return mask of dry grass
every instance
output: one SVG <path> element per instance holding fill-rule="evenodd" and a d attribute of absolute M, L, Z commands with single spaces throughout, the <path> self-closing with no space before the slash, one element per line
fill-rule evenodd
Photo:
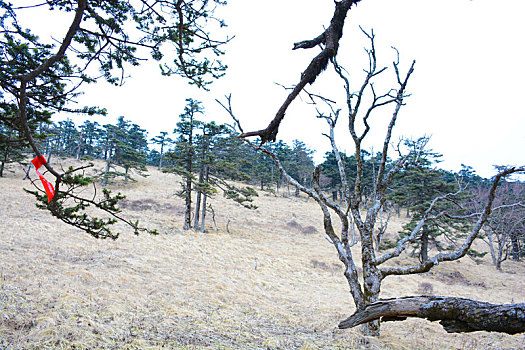
<path fill-rule="evenodd" d="M 353 307 L 340 264 L 333 249 L 324 238 L 320 211 L 313 202 L 303 198 L 285 198 L 262 194 L 256 199 L 257 211 L 249 211 L 218 196 L 211 201 L 217 213 L 217 233 L 210 224 L 208 233 L 182 231 L 182 201 L 174 196 L 179 179 L 150 168 L 151 176 L 121 189 L 127 196 L 125 214 L 161 231 L 158 236 L 124 234 L 116 241 L 99 241 L 54 219 L 46 212 L 35 209 L 32 197 L 21 190 L 29 185 L 20 171 L 0 179 L 0 190 L 4 197 L 0 217 L 0 348 L 15 349 L 157 349 L 161 348 L 214 349 L 339 349 L 505 349 L 524 348 L 525 337 L 478 332 L 471 334 L 449 335 L 438 324 L 417 320 L 383 324 L 381 337 L 377 339 L 363 338 L 357 330 L 337 330 L 337 322 L 352 313 Z M 458 263 L 442 264 L 429 275 L 388 278 L 384 283 L 382 297 L 411 295 L 429 291 L 439 295 L 460 296 L 500 303 L 524 301 L 524 264 L 509 262 L 504 264 L 504 272 L 499 273 L 487 262 L 480 266 L 466 259 Z M 230 233 L 225 232 L 228 219 Z"/>

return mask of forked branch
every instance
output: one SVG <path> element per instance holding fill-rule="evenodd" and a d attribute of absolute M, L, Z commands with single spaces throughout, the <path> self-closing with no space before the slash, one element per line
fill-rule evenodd
<path fill-rule="evenodd" d="M 466 255 L 475 240 L 478 236 L 481 229 L 487 221 L 493 209 L 492 207 L 498 186 L 501 179 L 515 173 L 520 173 L 525 171 L 525 166 L 520 167 L 513 167 L 504 169 L 494 177 L 492 185 L 486 202 L 483 210 L 477 221 L 474 225 L 466 239 L 460 247 L 455 251 L 451 253 L 439 253 L 428 260 L 417 265 L 405 267 L 389 267 L 381 268 L 382 276 L 393 275 L 401 275 L 421 273 L 429 271 L 433 267 L 444 261 L 452 261 L 457 260 Z M 399 242 L 395 251 L 385 255 L 376 260 L 376 266 L 395 256 L 398 256 L 404 249 L 406 243 L 414 239 L 415 235 L 427 221 L 434 219 L 429 214 L 435 204 L 438 200 L 442 200 L 445 196 L 435 198 L 431 205 L 420 222 L 410 235 L 406 237 Z M 446 212 L 440 212 L 434 216 L 444 216 Z"/>
<path fill-rule="evenodd" d="M 302 41 L 294 44 L 294 49 L 308 49 L 320 45 L 324 46 L 321 52 L 315 57 L 312 60 L 301 76 L 299 83 L 293 89 L 279 109 L 274 118 L 266 128 L 261 130 L 243 133 L 239 136 L 244 138 L 254 136 L 260 137 L 262 145 L 268 141 L 275 141 L 278 132 L 279 126 L 284 117 L 287 110 L 290 105 L 304 88 L 308 84 L 312 84 L 321 73 L 327 66 L 330 60 L 333 60 L 337 54 L 339 43 L 343 33 L 343 28 L 347 14 L 353 4 L 357 4 L 361 0 L 343 0 L 335 3 L 335 10 L 329 26 L 321 35 L 311 40 Z"/>

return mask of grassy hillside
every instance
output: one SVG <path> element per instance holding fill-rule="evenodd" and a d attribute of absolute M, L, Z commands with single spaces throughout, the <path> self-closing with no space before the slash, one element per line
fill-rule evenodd
<path fill-rule="evenodd" d="M 150 176 L 126 187 L 112 187 L 126 194 L 125 215 L 161 232 L 159 236 L 135 235 L 125 231 L 117 241 L 97 240 L 60 222 L 34 206 L 34 199 L 21 189 L 30 186 L 20 170 L 0 178 L 0 188 L 3 198 L 0 214 L 0 349 L 158 349 L 162 348 L 223 349 L 357 349 L 524 349 L 525 335 L 512 336 L 482 332 L 454 335 L 446 334 L 439 325 L 421 320 L 383 323 L 381 337 L 377 339 L 361 337 L 358 329 L 341 331 L 336 328 L 338 322 L 354 312 L 350 294 L 334 249 L 324 238 L 320 211 L 314 202 L 303 197 L 284 198 L 260 193 L 255 204 L 260 208 L 252 212 L 219 195 L 210 201 L 216 212 L 217 232 L 209 219 L 208 233 L 183 231 L 183 201 L 174 196 L 180 179 L 150 168 Z M 468 297 L 495 303 L 525 302 L 524 263 L 505 262 L 500 274 L 487 261 L 479 265 L 467 258 L 460 261 L 441 265 L 426 275 L 390 278 L 384 281 L 382 297 L 428 294 Z M 404 223 L 402 218 L 395 218 L 390 230 L 395 231 Z"/>

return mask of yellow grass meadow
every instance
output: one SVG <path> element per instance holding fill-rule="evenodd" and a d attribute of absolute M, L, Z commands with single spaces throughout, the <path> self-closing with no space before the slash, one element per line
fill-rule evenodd
<path fill-rule="evenodd" d="M 3 203 L 0 207 L 0 349 L 525 349 L 525 335 L 512 336 L 495 333 L 446 334 L 439 324 L 421 320 L 383 323 L 380 338 L 368 338 L 360 335 L 359 329 L 338 330 L 337 323 L 352 313 L 354 309 L 342 269 L 334 249 L 324 237 L 321 212 L 315 203 L 305 197 L 279 196 L 260 191 L 255 201 L 258 210 L 249 210 L 219 195 L 209 200 L 216 213 L 216 232 L 209 213 L 207 232 L 183 231 L 183 201 L 174 195 L 179 186 L 179 178 L 149 167 L 150 176 L 125 186 L 113 184 L 109 188 L 127 194 L 123 214 L 161 232 L 156 236 L 145 234 L 135 236 L 124 225 L 116 225 L 122 233 L 118 241 L 98 240 L 53 218 L 48 212 L 37 209 L 33 197 L 21 189 L 32 187 L 21 169 L 13 167 L 0 182 Z M 503 272 L 497 272 L 487 258 L 481 265 L 466 257 L 459 262 L 444 263 L 427 275 L 392 277 L 383 282 L 382 298 L 426 294 L 466 297 L 496 303 L 525 302 L 525 264 L 508 261 L 503 264 Z M 390 224 L 389 233 L 393 235 L 406 219 L 402 216 Z"/>

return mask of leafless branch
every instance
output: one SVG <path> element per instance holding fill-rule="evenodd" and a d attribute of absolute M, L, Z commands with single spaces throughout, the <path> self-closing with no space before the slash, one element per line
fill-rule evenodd
<path fill-rule="evenodd" d="M 234 121 L 236 126 L 242 134 L 244 132 L 239 120 L 235 116 L 232 109 L 231 102 L 231 94 L 225 96 L 226 99 L 228 104 L 227 106 L 220 101 L 219 99 L 215 99 L 216 102 L 220 105 L 221 105 Z M 236 127 L 232 128 L 235 129 L 235 128 Z"/>
<path fill-rule="evenodd" d="M 391 138 L 393 128 L 397 120 L 398 114 L 400 109 L 403 104 L 403 99 L 405 95 L 406 86 L 410 77 L 414 70 L 415 60 L 414 60 L 411 65 L 402 84 L 400 81 L 400 77 L 396 62 L 394 66 L 396 69 L 396 76 L 400 85 L 397 93 L 396 100 L 396 104 L 394 112 L 389 124 L 383 145 L 382 156 L 380 167 L 378 172 L 377 183 L 380 190 L 384 191 L 389 184 L 392 180 L 394 175 L 393 171 L 387 178 L 387 181 L 384 182 L 383 179 L 386 167 L 387 159 L 387 153 Z"/>
<path fill-rule="evenodd" d="M 433 267 L 444 261 L 453 261 L 465 256 L 472 245 L 473 241 L 478 237 L 479 232 L 489 217 L 492 211 L 492 204 L 494 200 L 497 187 L 501 179 L 514 173 L 525 171 L 525 167 L 511 167 L 503 170 L 495 176 L 483 211 L 466 239 L 459 249 L 451 253 L 439 253 L 427 261 L 424 261 L 420 264 L 407 267 L 386 267 L 381 269 L 383 276 L 394 275 L 401 275 L 421 273 L 429 271 Z M 406 237 L 399 242 L 394 252 L 387 254 L 376 260 L 376 266 L 392 257 L 392 255 L 400 254 L 399 250 L 404 250 L 403 244 L 410 239 L 414 239 L 414 231 L 419 228 L 417 226 L 407 238 Z M 428 218 L 425 218 L 426 214 L 430 212 L 428 209 L 418 226 L 423 225 Z M 442 197 L 437 197 L 432 203 L 431 208 L 437 201 Z M 437 215 L 444 215 L 444 212 Z"/>
<path fill-rule="evenodd" d="M 280 124 L 285 115 L 287 109 L 307 84 L 312 84 L 324 69 L 325 70 L 328 64 L 337 54 L 340 38 L 342 37 L 345 20 L 348 12 L 352 6 L 361 0 L 342 0 L 335 3 L 335 10 L 329 26 L 323 33 L 314 39 L 300 42 L 295 44 L 294 49 L 302 48 L 307 49 L 312 48 L 320 44 L 325 45 L 322 50 L 310 63 L 306 69 L 302 74 L 299 82 L 285 100 L 274 118 L 266 128 L 261 130 L 243 133 L 240 136 L 244 138 L 254 136 L 260 136 L 262 145 L 268 141 L 275 141 Z"/>

